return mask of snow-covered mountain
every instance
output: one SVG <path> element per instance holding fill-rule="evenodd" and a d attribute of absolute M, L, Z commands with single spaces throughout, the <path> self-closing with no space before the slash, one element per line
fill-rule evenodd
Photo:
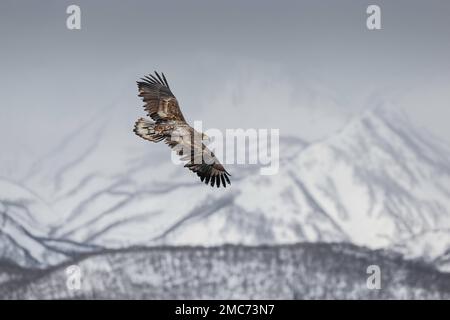
<path fill-rule="evenodd" d="M 366 112 L 352 121 L 338 134 L 324 141 L 312 144 L 299 151 L 296 156 L 283 164 L 279 174 L 271 177 L 255 175 L 238 182 L 239 193 L 234 196 L 230 204 L 221 208 L 205 218 L 192 220 L 166 234 L 166 241 L 180 243 L 191 241 L 197 244 L 228 241 L 237 241 L 246 243 L 312 241 L 344 241 L 372 248 L 394 247 L 411 257 L 420 257 L 419 251 L 426 251 L 430 258 L 443 254 L 450 244 L 450 153 L 448 147 L 418 132 L 401 114 L 388 112 L 383 107 Z M 438 234 L 441 240 L 436 242 L 424 240 Z"/>
<path fill-rule="evenodd" d="M 185 247 L 163 246 L 109 251 L 85 256 L 75 261 L 82 272 L 81 290 L 70 290 L 67 286 L 67 263 L 47 270 L 32 270 L 23 275 L 21 268 L 14 268 L 15 273 L 10 277 L 7 268 L 0 267 L 0 299 L 178 299 L 311 299 L 374 299 L 378 300 L 397 299 L 422 300 L 427 299 L 442 300 L 450 298 L 450 276 L 418 261 L 406 261 L 394 253 L 382 250 L 373 250 L 343 243 L 300 243 L 291 245 L 252 246 L 230 245 L 215 247 Z M 383 270 L 381 290 L 368 290 L 366 268 L 371 263 L 375 263 Z M 11 280 L 1 284 L 2 270 Z"/>
<path fill-rule="evenodd" d="M 173 166 L 167 146 L 150 144 L 135 137 L 130 130 L 132 123 L 125 122 L 120 111 L 111 112 L 111 118 L 88 122 L 63 140 L 54 151 L 37 160 L 20 181 L 2 181 L 0 192 L 0 208 L 4 218 L 0 234 L 8 241 L 2 241 L 2 257 L 26 266 L 55 264 L 81 252 L 94 251 L 100 248 L 120 248 L 166 244 L 217 245 L 227 243 L 260 244 L 307 242 L 347 242 L 371 248 L 388 248 L 396 250 L 411 258 L 424 258 L 431 261 L 448 253 L 450 246 L 450 148 L 411 125 L 403 114 L 376 107 L 354 119 L 342 130 L 328 139 L 309 144 L 294 138 L 281 138 L 279 174 L 263 177 L 254 166 L 235 166 L 231 168 L 232 186 L 226 189 L 213 189 L 198 182 L 196 176 L 180 166 Z M 23 213 L 14 213 L 20 209 L 11 203 L 21 203 Z"/>

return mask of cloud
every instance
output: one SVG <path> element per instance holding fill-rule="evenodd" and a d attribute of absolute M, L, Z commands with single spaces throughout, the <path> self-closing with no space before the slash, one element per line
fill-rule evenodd
<path fill-rule="evenodd" d="M 322 138 L 341 128 L 351 113 L 346 106 L 340 105 L 336 96 L 332 91 L 316 80 L 301 78 L 291 74 L 284 68 L 255 61 L 235 64 L 227 73 L 218 80 L 216 86 L 211 88 L 211 92 L 202 102 L 202 115 L 205 127 L 215 126 L 221 129 L 231 128 L 280 129 L 281 136 L 294 136 L 309 140 L 313 140 Z"/>

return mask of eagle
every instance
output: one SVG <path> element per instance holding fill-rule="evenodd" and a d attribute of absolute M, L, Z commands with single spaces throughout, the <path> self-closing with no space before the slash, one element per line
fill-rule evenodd
<path fill-rule="evenodd" d="M 180 109 L 178 101 L 172 92 L 164 73 L 159 74 L 156 70 L 154 75 L 150 74 L 140 79 L 137 83 L 139 92 L 138 96 L 142 98 L 144 102 L 144 108 L 148 116 L 154 121 L 144 118 L 139 118 L 135 123 L 134 130 L 135 134 L 144 139 L 155 143 L 163 141 L 170 147 L 180 156 L 182 161 L 187 161 L 184 166 L 198 175 L 201 181 L 208 185 L 220 187 L 221 183 L 225 188 L 227 184 L 231 184 L 229 177 L 230 175 L 212 152 L 207 148 L 202 141 L 208 137 L 203 133 L 199 133 L 187 123 Z"/>

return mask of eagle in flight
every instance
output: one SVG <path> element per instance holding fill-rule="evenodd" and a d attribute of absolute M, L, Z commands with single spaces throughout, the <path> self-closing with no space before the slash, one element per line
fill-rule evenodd
<path fill-rule="evenodd" d="M 177 100 L 171 91 L 168 83 L 163 73 L 160 76 L 155 70 L 155 75 L 150 74 L 137 82 L 140 97 L 142 97 L 145 104 L 144 108 L 148 115 L 153 121 L 143 118 L 139 118 L 136 122 L 134 128 L 134 132 L 143 139 L 156 143 L 164 140 L 167 145 L 176 151 L 183 161 L 189 161 L 183 166 L 196 173 L 205 184 L 220 187 L 221 183 L 225 188 L 227 184 L 230 184 L 229 174 L 215 156 L 203 143 L 203 139 L 207 138 L 205 134 L 198 132 L 187 123 L 181 111 Z"/>

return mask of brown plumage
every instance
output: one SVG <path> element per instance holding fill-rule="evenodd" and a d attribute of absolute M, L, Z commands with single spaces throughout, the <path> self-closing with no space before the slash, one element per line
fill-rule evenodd
<path fill-rule="evenodd" d="M 187 161 L 185 167 L 194 172 L 200 177 L 201 181 L 212 186 L 220 187 L 221 183 L 225 188 L 227 184 L 230 184 L 229 174 L 215 156 L 202 142 L 204 134 L 198 132 L 187 124 L 181 111 L 177 100 L 171 91 L 168 83 L 163 73 L 160 76 L 155 70 L 155 75 L 150 74 L 137 82 L 139 91 L 139 96 L 142 97 L 145 104 L 144 108 L 148 115 L 154 122 L 144 118 L 138 119 L 135 124 L 134 131 L 136 134 L 146 140 L 153 142 L 159 142 L 163 140 L 181 156 L 181 160 Z"/>

